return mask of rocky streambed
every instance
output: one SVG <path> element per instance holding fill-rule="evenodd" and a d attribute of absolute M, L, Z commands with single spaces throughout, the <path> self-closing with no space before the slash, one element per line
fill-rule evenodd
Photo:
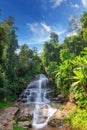
<path fill-rule="evenodd" d="M 17 102 L 15 102 L 13 106 L 2 110 L 0 112 L 0 130 L 35 130 L 39 128 L 39 130 L 71 130 L 69 125 L 64 123 L 63 120 L 64 117 L 67 116 L 73 105 L 73 104 L 69 102 L 64 105 L 65 106 L 61 109 L 60 105 L 62 104 L 63 106 L 64 102 L 67 102 L 67 99 L 66 99 L 60 95 L 56 98 L 51 97 L 52 92 L 49 86 L 49 82 L 48 78 L 45 75 L 41 74 L 37 74 L 36 77 L 27 87 L 21 94 L 18 99 Z"/>
<path fill-rule="evenodd" d="M 14 125 L 21 126 L 23 128 L 25 129 L 23 130 L 35 130 L 32 126 L 32 120 L 34 108 L 35 107 L 34 104 L 26 105 L 21 105 L 15 104 L 14 106 L 7 108 L 3 109 L 0 113 L 0 130 L 14 130 Z M 51 118 L 50 118 L 47 126 L 41 129 L 38 130 L 71 130 L 69 125 L 63 122 L 63 118 L 68 114 L 71 109 L 70 105 L 71 106 L 73 106 L 73 104 L 69 102 L 65 105 L 67 106 L 63 109 L 58 109 Z"/>

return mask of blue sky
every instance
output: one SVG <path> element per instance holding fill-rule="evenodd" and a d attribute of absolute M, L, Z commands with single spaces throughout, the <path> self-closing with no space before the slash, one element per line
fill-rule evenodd
<path fill-rule="evenodd" d="M 87 0 L 0 0 L 0 7 L 2 11 L 2 13 L 0 17 L 0 22 L 9 16 L 13 16 L 15 19 L 15 26 L 17 26 L 18 27 L 17 34 L 20 46 L 24 44 L 25 43 L 31 48 L 35 46 L 36 46 L 40 51 L 42 47 L 44 42 L 49 40 L 50 33 L 53 32 L 57 33 L 59 36 L 59 42 L 61 43 L 63 40 L 66 35 L 67 37 L 68 26 L 69 20 L 72 15 L 81 15 L 83 11 L 87 10 Z"/>

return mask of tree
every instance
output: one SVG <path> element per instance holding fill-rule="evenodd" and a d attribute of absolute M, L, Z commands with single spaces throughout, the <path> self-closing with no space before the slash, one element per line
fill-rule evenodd
<path fill-rule="evenodd" d="M 3 41 L 4 42 L 6 38 L 6 33 L 5 35 L 4 27 L 3 29 L 0 25 L 0 65 L 3 61 L 2 62 L 3 58 L 3 53 L 4 46 L 3 43 L 4 45 Z"/>
<path fill-rule="evenodd" d="M 10 81 L 13 82 L 14 81 L 16 77 L 15 66 L 16 60 L 16 56 L 15 52 L 18 47 L 18 42 L 16 38 L 15 31 L 16 30 L 12 30 L 11 34 L 10 35 L 10 43 L 7 50 L 7 59 L 8 57 L 7 66 L 7 74 Z"/>
<path fill-rule="evenodd" d="M 87 42 L 87 12 L 84 12 L 81 18 L 82 31 L 82 35 L 84 40 Z"/>
<path fill-rule="evenodd" d="M 71 36 L 75 34 L 73 33 L 77 33 L 77 32 L 81 27 L 80 18 L 79 20 L 78 16 L 72 15 L 69 20 L 69 33 L 71 33 Z"/>
<path fill-rule="evenodd" d="M 69 50 L 69 52 L 75 54 L 75 55 L 79 55 L 80 53 L 83 49 L 83 48 L 87 46 L 87 43 L 85 42 L 84 41 L 79 35 L 75 35 L 77 36 L 73 36 L 70 38 L 71 37 L 66 37 L 64 41 L 64 44 L 63 44 L 65 48 Z"/>
<path fill-rule="evenodd" d="M 49 63 L 53 61 L 53 62 L 57 62 L 57 64 L 60 60 L 59 55 L 59 53 L 61 46 L 58 45 L 58 35 L 55 33 L 51 33 L 50 35 L 50 39 L 51 38 L 49 42 L 45 42 L 44 45 L 44 49 L 42 50 L 44 50 L 42 54 L 42 61 L 44 66 L 47 67 L 48 67 Z"/>
<path fill-rule="evenodd" d="M 1 78 L 0 83 L 1 87 L 0 85 L 0 95 L 2 92 L 2 98 L 6 97 L 4 98 L 6 98 L 10 96 L 11 94 L 12 96 L 15 95 L 17 92 L 17 87 L 19 87 L 15 85 L 17 84 L 16 81 L 17 83 L 16 78 L 16 62 L 17 64 L 16 60 L 17 62 L 15 51 L 18 47 L 18 43 L 16 35 L 15 28 L 14 24 L 13 17 L 8 17 L 7 19 L 0 23 L 0 54 L 1 52 L 0 57 L 0 59 L 2 63 L 0 67 L 0 74 Z M 14 91 L 14 95 L 13 93 Z"/>
<path fill-rule="evenodd" d="M 15 20 L 14 17 L 10 16 L 4 21 L 5 24 L 6 22 L 9 26 L 14 28 L 14 24 Z"/>
<path fill-rule="evenodd" d="M 82 28 L 87 28 L 87 12 L 84 12 L 82 16 L 81 17 L 81 22 Z"/>
<path fill-rule="evenodd" d="M 61 62 L 59 66 L 57 67 L 56 72 L 55 80 L 58 91 L 58 93 L 60 93 L 64 95 L 62 96 L 68 97 L 69 96 L 69 92 L 71 85 L 72 81 L 71 78 L 73 71 L 72 73 L 73 67 L 71 62 L 73 58 L 73 57 L 69 52 L 68 50 L 64 49 L 63 48 L 60 52 L 60 58 Z"/>
<path fill-rule="evenodd" d="M 53 31 L 50 35 L 50 42 L 54 44 L 57 44 L 58 42 L 58 35 L 54 32 Z"/>
<path fill-rule="evenodd" d="M 21 51 L 19 55 L 19 59 L 22 67 L 23 65 L 26 69 L 27 68 L 30 66 L 30 62 L 32 62 L 33 52 L 31 49 L 30 50 L 26 44 L 24 44 L 21 49 Z"/>

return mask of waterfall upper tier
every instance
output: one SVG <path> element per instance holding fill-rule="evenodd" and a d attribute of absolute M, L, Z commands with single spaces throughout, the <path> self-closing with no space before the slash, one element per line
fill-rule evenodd
<path fill-rule="evenodd" d="M 37 75 L 36 75 L 34 79 L 27 87 L 22 93 L 19 98 L 19 101 L 21 98 L 21 103 L 28 103 L 26 104 L 31 103 L 35 103 L 42 104 L 40 103 L 44 104 L 42 103 L 49 104 L 50 103 L 51 91 L 51 89 L 49 87 L 49 81 L 47 77 L 43 74 L 39 74 Z"/>

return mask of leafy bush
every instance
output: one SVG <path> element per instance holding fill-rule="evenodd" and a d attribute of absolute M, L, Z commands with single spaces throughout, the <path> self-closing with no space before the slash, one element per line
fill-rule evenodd
<path fill-rule="evenodd" d="M 7 78 L 6 80 L 5 74 L 0 72 L 0 100 L 6 98 L 7 98 L 8 94 L 9 94 L 8 85 Z"/>
<path fill-rule="evenodd" d="M 64 121 L 69 123 L 71 126 L 73 130 L 87 130 L 87 110 L 76 108 L 74 108 L 74 109 L 70 111 L 69 115 L 64 119 Z"/>

